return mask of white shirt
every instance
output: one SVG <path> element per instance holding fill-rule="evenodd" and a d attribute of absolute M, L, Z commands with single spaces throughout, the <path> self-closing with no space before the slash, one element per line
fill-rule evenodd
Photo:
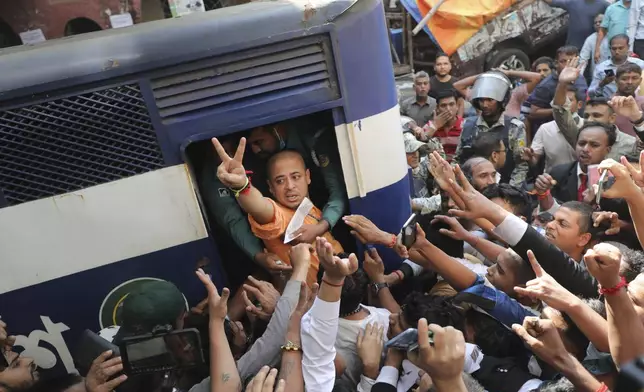
<path fill-rule="evenodd" d="M 374 323 L 377 325 L 384 326 L 384 335 L 386 338 L 389 325 L 389 317 L 391 313 L 386 309 L 373 307 L 362 305 L 363 309 L 369 312 L 368 316 L 360 320 L 349 320 L 341 318 L 339 320 L 338 330 L 335 342 L 335 346 L 337 351 L 344 360 L 346 367 L 342 378 L 347 380 L 355 387 L 358 383 L 363 369 L 362 364 L 357 352 L 356 342 L 359 332 L 364 329 L 368 323 Z"/>
<path fill-rule="evenodd" d="M 540 126 L 532 142 L 531 147 L 536 154 L 545 156 L 545 172 L 549 172 L 554 167 L 558 165 L 571 162 L 576 159 L 575 152 L 561 132 L 554 120 Z"/>
<path fill-rule="evenodd" d="M 335 343 L 339 322 L 340 301 L 329 303 L 317 297 L 311 308 L 303 317 L 301 323 L 301 339 L 303 355 L 302 364 L 303 376 L 307 392 L 332 392 L 335 382 L 335 370 L 334 361 L 336 354 Z"/>

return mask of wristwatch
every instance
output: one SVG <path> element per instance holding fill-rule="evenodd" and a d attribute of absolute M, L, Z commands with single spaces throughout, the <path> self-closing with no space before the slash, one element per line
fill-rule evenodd
<path fill-rule="evenodd" d="M 372 283 L 372 288 L 374 295 L 378 295 L 379 291 L 384 288 L 388 288 L 389 286 L 389 284 L 385 282 L 381 283 Z"/>

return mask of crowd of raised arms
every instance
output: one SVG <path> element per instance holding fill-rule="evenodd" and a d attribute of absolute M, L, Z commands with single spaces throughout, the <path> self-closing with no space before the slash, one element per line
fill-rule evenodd
<path fill-rule="evenodd" d="M 247 259 L 253 272 L 229 288 L 215 287 L 208 271 L 196 270 L 195 284 L 204 284 L 208 297 L 188 310 L 181 293 L 170 281 L 144 283 L 122 301 L 122 324 L 100 331 L 100 337 L 117 345 L 125 338 L 146 333 L 163 324 L 178 330 L 192 326 L 200 331 L 206 366 L 172 374 L 125 375 L 121 358 L 108 351 L 98 356 L 86 372 L 46 378 L 31 358 L 13 352 L 12 328 L 0 320 L 0 392 L 32 391 L 67 392 L 150 391 L 230 392 L 433 391 L 448 392 L 609 391 L 623 384 L 625 366 L 644 355 L 644 94 L 641 89 L 644 51 L 644 0 L 545 0 L 553 6 L 564 8 L 572 15 L 566 43 L 552 58 L 542 57 L 533 62 L 531 71 L 496 69 L 460 80 L 453 76 L 450 58 L 443 53 L 436 56 L 433 76 L 421 71 L 414 76 L 415 95 L 401 101 L 401 138 L 407 159 L 410 197 L 398 202 L 410 205 L 416 219 L 401 232 L 386 232 L 365 216 L 351 215 L 332 126 L 311 117 L 306 121 L 288 121 L 213 140 L 213 149 L 199 179 L 209 220 L 239 253 L 238 259 L 223 261 L 240 271 Z M 313 202 L 297 231 L 286 232 L 300 205 Z M 398 262 L 382 262 L 385 252 Z"/>

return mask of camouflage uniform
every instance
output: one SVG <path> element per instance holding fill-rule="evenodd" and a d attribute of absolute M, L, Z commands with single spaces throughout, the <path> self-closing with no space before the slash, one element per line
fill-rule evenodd
<path fill-rule="evenodd" d="M 474 120 L 472 117 L 467 119 L 462 132 L 453 162 L 459 162 L 464 148 L 470 148 L 475 138 L 479 132 L 498 132 L 502 138 L 508 152 L 505 165 L 501 172 L 502 177 L 501 182 L 508 182 L 512 185 L 519 186 L 525 181 L 528 170 L 528 164 L 521 159 L 521 151 L 526 145 L 526 135 L 525 126 L 521 121 L 516 118 L 507 116 L 501 116 L 491 127 L 480 115 Z"/>

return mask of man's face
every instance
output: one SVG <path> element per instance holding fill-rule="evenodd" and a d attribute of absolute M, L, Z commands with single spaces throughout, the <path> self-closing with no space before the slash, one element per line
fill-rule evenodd
<path fill-rule="evenodd" d="M 267 159 L 279 150 L 279 143 L 273 130 L 265 127 L 260 127 L 252 130 L 248 138 L 248 144 L 250 144 L 252 152 L 259 157 L 263 159 Z"/>
<path fill-rule="evenodd" d="M 35 384 L 39 377 L 36 366 L 32 358 L 22 357 L 14 353 L 9 353 L 6 359 L 9 365 L 6 369 L 0 371 L 0 385 L 3 384 L 16 389 L 23 389 Z"/>
<path fill-rule="evenodd" d="M 507 156 L 507 150 L 505 145 L 503 141 L 501 140 L 498 147 L 492 154 L 492 158 L 494 167 L 497 169 L 503 168 L 505 164 Z"/>
<path fill-rule="evenodd" d="M 550 221 L 545 227 L 546 233 L 546 238 L 552 243 L 568 254 L 573 254 L 580 247 L 584 247 L 588 242 L 589 238 L 585 233 L 581 233 L 579 222 L 580 218 L 580 213 L 565 207 L 561 207 L 554 213 L 554 220 Z"/>
<path fill-rule="evenodd" d="M 407 160 L 408 165 L 413 169 L 417 168 L 419 165 L 420 159 L 419 155 L 420 157 L 419 151 L 414 152 L 406 154 Z"/>
<path fill-rule="evenodd" d="M 549 66 L 548 64 L 544 63 L 540 64 L 539 63 L 536 67 L 536 72 L 540 74 L 542 79 L 544 79 L 548 77 L 551 74 L 552 70 Z"/>
<path fill-rule="evenodd" d="M 429 82 L 429 78 L 422 77 L 416 79 L 414 85 L 416 96 L 418 98 L 426 98 L 428 95 L 430 88 Z"/>
<path fill-rule="evenodd" d="M 451 97 L 447 98 L 444 98 L 439 101 L 437 111 L 438 114 L 447 112 L 450 116 L 450 121 L 456 117 L 457 111 L 457 103 L 455 97 Z"/>
<path fill-rule="evenodd" d="M 565 68 L 569 61 L 573 59 L 576 55 L 563 53 L 558 56 L 556 64 L 557 73 L 561 73 L 561 71 Z"/>
<path fill-rule="evenodd" d="M 603 14 L 600 14 L 596 16 L 594 20 L 594 28 L 596 32 L 600 32 L 599 31 L 601 27 L 601 24 L 603 20 L 604 16 Z"/>
<path fill-rule="evenodd" d="M 626 40 L 627 39 L 619 38 L 617 39 L 613 39 L 610 45 L 611 56 L 614 63 L 620 63 L 626 60 L 629 50 L 629 46 Z"/>
<path fill-rule="evenodd" d="M 585 120 L 594 122 L 598 122 L 604 124 L 612 125 L 615 121 L 615 116 L 614 114 L 608 105 L 587 105 L 584 111 L 584 116 Z"/>
<path fill-rule="evenodd" d="M 487 118 L 492 117 L 498 114 L 499 107 L 499 103 L 495 100 L 490 98 L 479 98 L 479 104 L 481 111 L 482 117 Z"/>
<path fill-rule="evenodd" d="M 472 167 L 472 174 L 474 186 L 478 191 L 482 191 L 486 187 L 496 183 L 496 170 L 491 162 L 487 160 L 479 162 Z"/>
<path fill-rule="evenodd" d="M 635 93 L 635 91 L 639 86 L 642 80 L 640 73 L 634 72 L 627 72 L 620 75 L 617 79 L 617 89 L 620 95 L 625 96 L 633 96 Z"/>
<path fill-rule="evenodd" d="M 280 204 L 291 209 L 296 209 L 301 203 L 304 198 L 308 196 L 308 186 L 310 183 L 310 172 L 306 169 L 303 160 L 294 154 L 288 154 L 280 157 L 273 163 L 269 173 L 269 187 L 271 192 Z"/>
<path fill-rule="evenodd" d="M 486 277 L 494 287 L 504 292 L 510 296 L 515 297 L 514 287 L 519 285 L 516 275 L 516 264 L 511 255 L 507 251 L 503 251 L 498 256 L 495 264 L 488 268 Z"/>
<path fill-rule="evenodd" d="M 451 72 L 452 66 L 450 61 L 448 57 L 446 56 L 442 56 L 437 59 L 435 64 L 434 69 L 437 75 L 441 76 L 445 76 L 449 74 Z"/>
<path fill-rule="evenodd" d="M 602 162 L 610 152 L 610 147 L 608 144 L 608 136 L 604 129 L 597 127 L 591 127 L 585 129 L 579 134 L 576 147 L 576 153 L 578 162 L 583 165 L 589 165 L 598 164 Z"/>

